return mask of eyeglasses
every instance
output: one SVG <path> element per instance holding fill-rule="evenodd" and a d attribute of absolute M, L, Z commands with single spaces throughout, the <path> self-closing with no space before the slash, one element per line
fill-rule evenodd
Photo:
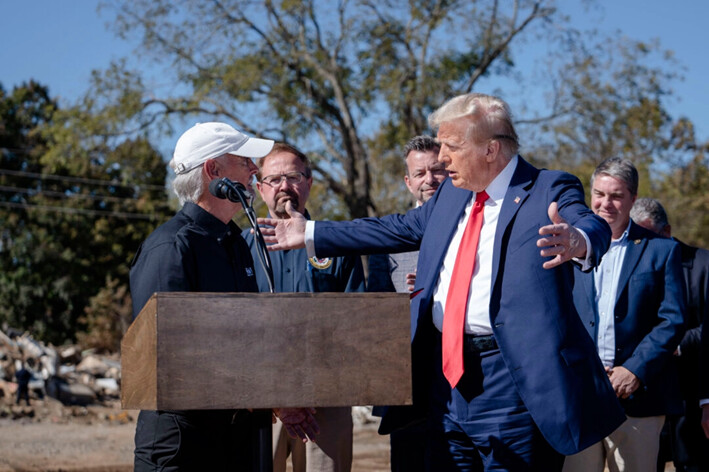
<path fill-rule="evenodd" d="M 298 184 L 302 182 L 305 174 L 301 172 L 292 172 L 286 174 L 270 175 L 265 177 L 261 179 L 261 182 L 272 187 L 275 187 L 281 184 L 285 178 L 288 185 L 293 185 Z"/>

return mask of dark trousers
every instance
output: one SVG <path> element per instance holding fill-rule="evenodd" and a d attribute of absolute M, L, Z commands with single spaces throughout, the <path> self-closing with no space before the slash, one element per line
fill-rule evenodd
<path fill-rule="evenodd" d="M 390 433 L 390 459 L 392 472 L 425 472 L 425 468 L 427 436 L 425 423 L 420 423 Z"/>
<path fill-rule="evenodd" d="M 702 411 L 698 404 L 698 400 L 693 400 L 690 405 L 688 401 L 685 416 L 668 416 L 661 439 L 661 447 L 658 459 L 658 471 L 664 470 L 665 462 L 672 461 L 677 472 L 709 472 L 709 441 L 704 434 L 701 424 Z"/>
<path fill-rule="evenodd" d="M 443 429 L 445 446 L 433 454 L 438 466 L 430 470 L 483 471 L 501 470 L 510 471 L 562 471 L 564 456 L 555 451 L 544 439 L 518 394 L 517 390 L 498 348 L 482 353 L 465 352 L 465 373 L 455 389 L 451 389 L 440 368 L 437 369 L 433 395 L 434 416 L 439 416 Z M 441 366 L 440 343 L 437 352 L 437 365 Z"/>
<path fill-rule="evenodd" d="M 30 405 L 29 394 L 29 390 L 28 385 L 19 385 L 18 387 L 16 399 L 16 403 L 18 406 L 23 398 L 28 406 Z"/>
<path fill-rule="evenodd" d="M 267 427 L 270 436 L 270 412 L 255 412 L 223 410 L 210 410 L 206 411 L 141 411 L 138 418 L 135 437 L 134 472 L 164 472 L 191 471 L 259 471 L 259 430 Z M 271 455 L 269 442 L 268 458 Z"/>

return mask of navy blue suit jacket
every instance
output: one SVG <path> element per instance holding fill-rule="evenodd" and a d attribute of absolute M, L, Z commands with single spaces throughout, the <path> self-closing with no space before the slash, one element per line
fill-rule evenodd
<path fill-rule="evenodd" d="M 702 328 L 700 363 L 700 368 L 698 373 L 700 385 L 699 386 L 699 399 L 709 399 L 709 312 L 705 312 Z"/>
<path fill-rule="evenodd" d="M 502 355 L 521 397 L 546 440 L 561 454 L 572 454 L 598 441 L 614 430 L 625 418 L 597 356 L 595 346 L 582 325 L 574 307 L 572 295 L 573 269 L 570 263 L 548 270 L 542 268 L 544 260 L 537 245 L 539 228 L 550 223 L 547 209 L 552 202 L 558 202 L 561 216 L 588 235 L 593 248 L 592 261 L 598 261 L 609 245 L 610 229 L 602 219 L 592 214 L 584 203 L 583 189 L 577 178 L 562 172 L 538 170 L 520 158 L 501 208 L 494 242 L 490 312 L 491 325 Z M 454 187 L 448 178 L 427 203 L 402 215 L 360 219 L 349 222 L 317 222 L 315 228 L 315 248 L 318 255 L 402 252 L 420 249 L 415 287 L 411 307 L 414 402 L 420 406 L 426 399 L 427 374 L 425 360 L 433 357 L 430 352 L 431 312 L 434 291 L 448 246 L 473 192 Z"/>
<path fill-rule="evenodd" d="M 616 343 L 615 365 L 625 367 L 638 377 L 642 385 L 629 399 L 620 401 L 628 416 L 641 417 L 681 413 L 682 409 L 676 370 L 670 360 L 684 333 L 685 315 L 684 283 L 679 246 L 676 242 L 662 237 L 631 222 L 628 235 L 629 244 L 626 251 L 618 283 L 614 319 Z M 579 314 L 593 340 L 597 339 L 598 316 L 593 272 L 584 273 L 576 271 L 574 296 Z"/>

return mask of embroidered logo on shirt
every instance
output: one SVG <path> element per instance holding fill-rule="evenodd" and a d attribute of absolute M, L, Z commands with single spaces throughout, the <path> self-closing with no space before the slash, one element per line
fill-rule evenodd
<path fill-rule="evenodd" d="M 254 273 L 253 274 L 253 269 L 250 267 L 246 267 L 245 270 L 248 277 L 253 277 Z"/>
<path fill-rule="evenodd" d="M 330 258 L 320 258 L 312 257 L 308 259 L 308 261 L 313 267 L 320 270 L 329 268 L 332 264 L 333 260 Z"/>

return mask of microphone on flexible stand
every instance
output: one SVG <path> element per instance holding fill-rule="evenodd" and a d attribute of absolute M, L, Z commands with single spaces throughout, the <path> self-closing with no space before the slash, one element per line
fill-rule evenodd
<path fill-rule="evenodd" d="M 216 197 L 222 199 L 227 199 L 232 202 L 241 204 L 246 214 L 254 233 L 259 261 L 267 276 L 269 287 L 271 293 L 275 293 L 273 272 L 271 262 L 264 239 L 256 220 L 256 216 L 251 205 L 252 196 L 240 182 L 236 182 L 224 177 L 224 178 L 212 180 L 209 184 L 209 192 Z"/>
<path fill-rule="evenodd" d="M 252 197 L 251 193 L 247 192 L 246 187 L 239 182 L 232 181 L 226 177 L 221 179 L 215 179 L 210 182 L 209 187 L 210 193 L 220 199 L 227 199 L 236 203 L 241 203 L 244 208 L 250 207 L 250 204 Z"/>

